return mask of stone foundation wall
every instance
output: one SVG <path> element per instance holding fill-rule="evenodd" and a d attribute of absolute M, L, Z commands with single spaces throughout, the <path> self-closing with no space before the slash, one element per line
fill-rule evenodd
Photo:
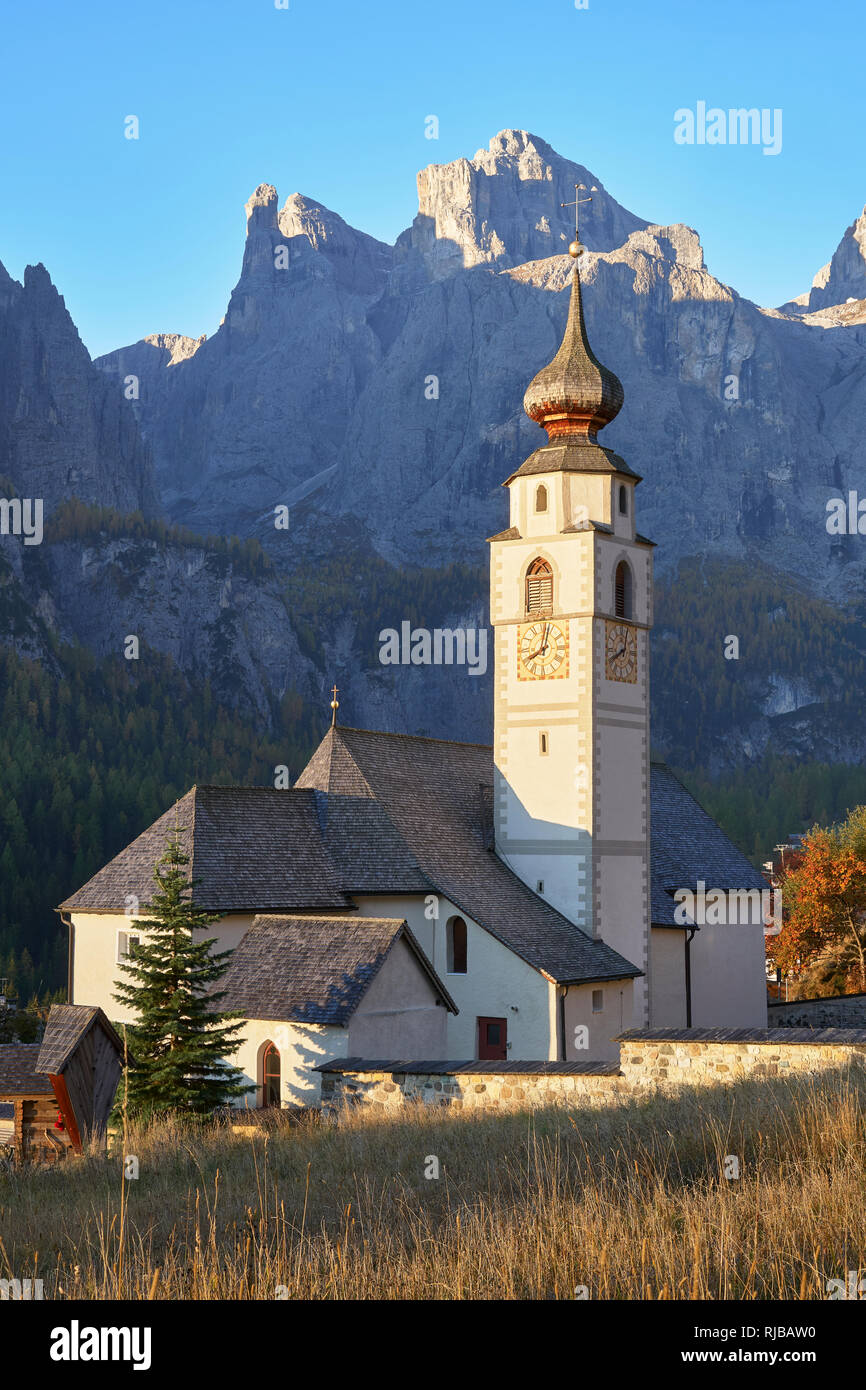
<path fill-rule="evenodd" d="M 634 1030 L 620 1036 L 621 1068 L 627 1088 L 660 1085 L 724 1082 L 750 1077 L 780 1076 L 846 1066 L 854 1059 L 866 1065 L 866 1030 L 825 1029 L 821 1030 L 791 1028 L 758 1030 Z"/>
<path fill-rule="evenodd" d="M 503 1069 L 462 1070 L 459 1064 L 452 1064 L 452 1070 L 406 1071 L 388 1068 L 371 1070 L 363 1066 L 322 1070 L 322 1106 L 328 1108 L 347 1102 L 385 1111 L 398 1108 L 408 1100 L 416 1100 L 428 1105 L 446 1105 L 458 1110 L 501 1108 L 522 1108 L 544 1105 L 573 1103 L 577 1098 L 605 1103 L 625 1085 L 615 1063 L 584 1072 L 578 1067 L 555 1072 L 538 1070 L 539 1064 L 528 1064 L 526 1070 L 517 1070 L 505 1063 Z"/>
<path fill-rule="evenodd" d="M 722 1083 L 748 1078 L 777 1077 L 866 1064 L 866 1030 L 789 1028 L 765 1029 L 632 1030 L 620 1036 L 620 1063 L 575 1064 L 559 1063 L 368 1062 L 352 1058 L 321 1065 L 322 1107 L 335 1109 L 344 1104 L 358 1104 L 385 1112 L 398 1109 L 408 1100 L 466 1110 L 497 1108 L 518 1109 L 553 1104 L 593 1103 L 605 1104 L 651 1088 Z"/>
<path fill-rule="evenodd" d="M 768 1023 L 771 1028 L 788 1027 L 866 1029 L 866 993 L 841 997 L 803 1000 L 768 1005 Z"/>

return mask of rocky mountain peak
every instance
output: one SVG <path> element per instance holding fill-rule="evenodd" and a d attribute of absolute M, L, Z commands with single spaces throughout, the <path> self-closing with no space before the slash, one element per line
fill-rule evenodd
<path fill-rule="evenodd" d="M 277 206 L 278 200 L 277 189 L 272 185 L 263 183 L 258 186 L 245 205 L 247 221 L 247 234 L 261 227 L 277 227 Z"/>
<path fill-rule="evenodd" d="M 581 238 L 590 249 L 605 251 L 621 245 L 631 232 L 648 226 L 611 198 L 598 178 L 585 167 L 559 156 L 546 142 L 526 131 L 508 129 L 499 132 L 472 160 L 461 158 L 444 165 L 429 165 L 417 175 L 419 212 L 408 232 L 400 240 L 401 250 L 421 256 L 428 274 L 438 280 L 466 267 L 485 264 L 506 268 L 564 253 L 574 234 L 574 210 L 560 204 L 573 202 L 575 183 L 597 188 L 581 213 Z"/>
<path fill-rule="evenodd" d="M 811 290 L 791 301 L 785 308 L 798 308 L 804 312 L 812 312 L 866 297 L 866 206 L 860 215 L 846 230 L 831 260 L 817 272 L 813 280 Z"/>

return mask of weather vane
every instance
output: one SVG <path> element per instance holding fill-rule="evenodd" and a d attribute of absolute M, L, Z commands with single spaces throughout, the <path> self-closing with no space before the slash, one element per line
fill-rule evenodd
<path fill-rule="evenodd" d="M 593 185 L 587 197 L 580 199 L 580 191 L 587 192 L 586 186 L 582 184 L 575 185 L 576 198 L 571 202 L 564 202 L 559 205 L 563 208 L 575 206 L 575 240 L 569 245 L 568 252 L 575 259 L 582 255 L 586 249 L 579 240 L 579 205 L 592 201 L 592 194 L 598 191 L 597 186 Z"/>
<path fill-rule="evenodd" d="M 335 727 L 336 723 L 337 711 L 339 707 L 339 701 L 337 700 L 338 690 L 335 684 L 332 690 L 332 699 L 330 703 L 332 711 L 332 717 L 331 726 Z"/>

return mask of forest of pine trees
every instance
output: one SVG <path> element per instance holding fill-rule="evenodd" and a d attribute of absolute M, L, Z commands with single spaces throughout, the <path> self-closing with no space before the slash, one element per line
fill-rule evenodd
<path fill-rule="evenodd" d="M 311 711 L 296 694 L 288 694 L 274 711 L 270 728 L 218 705 L 209 687 L 189 683 L 168 659 L 151 652 L 147 663 L 97 659 L 80 648 L 58 648 L 53 671 L 0 646 L 0 977 L 22 1004 L 65 987 L 67 937 L 54 908 L 196 782 L 272 784 L 275 765 L 286 764 L 295 777 L 322 735 L 322 710 Z M 769 749 L 759 757 L 739 755 L 733 730 L 755 718 L 772 676 L 807 677 L 822 706 L 822 722 L 841 731 L 858 723 L 866 689 L 866 627 L 858 613 L 846 614 L 753 567 L 689 560 L 657 586 L 652 675 L 654 745 L 744 852 L 759 866 L 788 834 L 844 819 L 849 809 L 866 802 L 866 772 L 860 765 L 806 761 Z M 320 653 L 323 626 L 338 612 L 356 628 L 356 650 L 373 650 L 381 613 L 396 607 L 411 622 L 429 626 L 435 615 L 486 602 L 486 569 L 480 564 L 399 573 L 378 557 L 347 548 L 336 561 L 293 575 L 292 614 L 302 645 L 312 655 Z M 51 519 L 54 540 L 140 527 L 142 537 L 163 543 L 202 544 L 201 539 L 152 522 L 71 502 Z M 258 543 L 225 541 L 219 553 L 261 575 L 272 563 Z M 726 662 L 722 648 L 727 634 L 739 635 L 740 659 Z M 734 752 L 741 763 L 735 771 L 718 771 Z"/>

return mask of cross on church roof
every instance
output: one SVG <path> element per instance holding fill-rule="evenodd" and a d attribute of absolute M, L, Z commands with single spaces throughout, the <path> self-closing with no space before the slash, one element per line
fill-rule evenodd
<path fill-rule="evenodd" d="M 598 192 L 597 186 L 593 185 L 589 195 L 585 198 L 581 199 L 579 195 L 581 191 L 586 192 L 586 186 L 582 184 L 575 184 L 576 198 L 571 202 L 564 202 L 559 205 L 564 208 L 574 206 L 575 210 L 575 240 L 569 246 L 569 254 L 576 259 L 587 249 L 579 242 L 579 205 L 592 201 L 592 193 Z"/>
<path fill-rule="evenodd" d="M 336 724 L 337 711 L 339 707 L 339 701 L 337 700 L 338 690 L 335 684 L 332 690 L 332 699 L 330 703 L 332 711 L 332 717 L 331 726 L 335 728 Z"/>

